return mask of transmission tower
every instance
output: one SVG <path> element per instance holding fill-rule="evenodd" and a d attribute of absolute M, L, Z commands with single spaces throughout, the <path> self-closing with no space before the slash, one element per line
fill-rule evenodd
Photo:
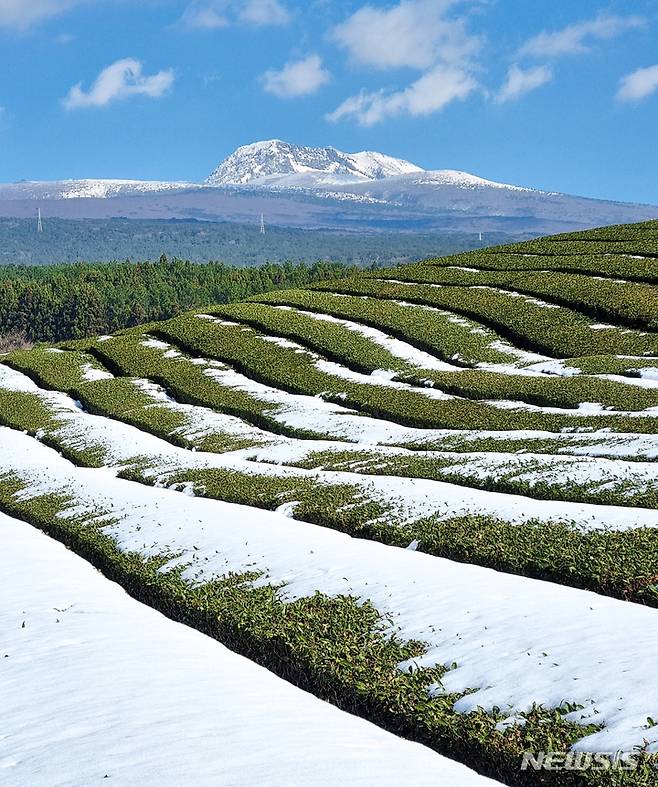
<path fill-rule="evenodd" d="M 38 211 L 38 215 L 37 232 L 42 234 L 43 230 L 42 217 L 41 213 L 41 209 L 39 207 Z"/>
<path fill-rule="evenodd" d="M 264 215 L 265 214 L 261 213 L 260 228 L 260 232 L 261 236 L 266 234 L 266 229 L 265 224 Z"/>

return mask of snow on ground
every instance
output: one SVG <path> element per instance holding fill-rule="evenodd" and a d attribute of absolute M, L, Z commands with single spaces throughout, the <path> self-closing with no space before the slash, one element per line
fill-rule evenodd
<path fill-rule="evenodd" d="M 407 342 L 394 338 L 382 331 L 360 323 L 344 319 L 337 318 L 329 315 L 297 309 L 286 306 L 278 306 L 277 309 L 292 311 L 313 319 L 340 325 L 350 331 L 368 339 L 389 352 L 397 358 L 417 367 L 437 371 L 458 371 L 462 368 L 442 361 L 434 356 L 415 347 Z"/>
<path fill-rule="evenodd" d="M 319 433 L 328 437 L 359 443 L 412 443 L 444 437 L 450 431 L 413 428 L 363 415 L 353 409 L 329 402 L 321 398 L 300 394 L 291 394 L 279 389 L 255 381 L 227 367 L 214 367 L 209 365 L 203 372 L 220 385 L 245 392 L 268 404 L 276 405 L 277 409 L 267 413 L 269 417 L 280 424 L 291 428 Z M 373 378 L 367 377 L 371 383 Z"/>
<path fill-rule="evenodd" d="M 209 408 L 181 403 L 172 398 L 162 387 L 146 379 L 134 379 L 134 383 L 138 389 L 153 399 L 154 406 L 164 407 L 170 411 L 182 415 L 186 420 L 184 425 L 174 430 L 172 434 L 176 434 L 193 441 L 214 435 L 227 436 L 263 444 L 277 440 L 286 440 L 284 438 L 253 426 L 237 417 L 217 412 Z M 2 373 L 0 369 L 0 385 L 2 385 Z"/>
<path fill-rule="evenodd" d="M 321 359 L 318 355 L 313 365 L 319 371 L 337 378 L 364 385 L 378 385 L 421 395 L 434 400 L 445 401 L 458 398 L 431 387 L 419 387 L 391 379 L 397 374 L 390 370 L 375 370 L 369 375 L 354 371 L 339 363 Z"/>
<path fill-rule="evenodd" d="M 496 784 L 420 745 L 398 738 L 359 718 L 351 716 L 297 688 L 196 631 L 168 619 L 133 599 L 76 555 L 27 524 L 0 514 L 0 640 L 3 722 L 0 740 L 0 782 L 18 787 L 96 784 L 107 778 L 112 785 L 261 785 L 404 784 L 476 787 Z"/>
<path fill-rule="evenodd" d="M 179 471 L 218 468 L 288 480 L 295 478 L 315 480 L 319 485 L 348 484 L 365 499 L 379 502 L 387 509 L 386 520 L 392 523 L 409 523 L 428 516 L 443 518 L 473 515 L 486 515 L 519 524 L 535 519 L 545 522 L 566 522 L 583 530 L 604 529 L 621 530 L 640 527 L 658 527 L 658 511 L 633 507 L 539 500 L 523 496 L 470 488 L 446 482 L 390 476 L 373 476 L 347 472 L 300 469 L 272 464 L 272 457 L 276 455 L 274 446 L 263 448 L 261 453 L 254 449 L 221 454 L 186 450 L 123 422 L 83 412 L 75 401 L 60 393 L 42 392 L 26 377 L 9 369 L 6 376 L 43 397 L 44 402 L 53 406 L 61 423 L 56 433 L 64 446 L 79 450 L 101 448 L 105 453 L 105 463 L 117 470 L 131 464 L 144 465 L 146 475 L 161 485 Z M 619 476 L 632 480 L 640 489 L 652 483 L 656 475 L 653 464 L 626 463 L 618 469 L 605 459 L 588 461 L 594 476 L 617 484 Z M 308 454 L 306 441 L 282 440 L 283 453 Z M 537 462 L 542 463 L 549 480 L 556 476 L 547 457 L 537 457 Z M 483 473 L 492 473 L 485 454 L 481 459 Z M 320 441 L 309 444 L 317 450 L 332 447 Z M 567 472 L 573 472 L 572 462 L 555 459 L 569 465 Z M 507 462 L 515 463 L 516 455 L 507 455 Z M 578 481 L 585 476 L 576 472 Z"/>
<path fill-rule="evenodd" d="M 109 372 L 98 368 L 89 363 L 82 365 L 82 373 L 84 381 L 95 381 L 99 380 L 112 379 L 113 375 Z"/>
<path fill-rule="evenodd" d="M 333 377 L 364 385 L 374 385 L 392 388 L 423 396 L 437 401 L 458 400 L 465 400 L 465 397 L 448 394 L 437 388 L 429 380 L 427 386 L 414 385 L 396 380 L 397 372 L 390 370 L 375 370 L 369 374 L 358 372 L 340 363 L 328 360 L 323 356 L 291 340 L 281 337 L 262 335 L 255 332 L 256 338 L 307 356 L 317 370 Z M 536 405 L 519 400 L 480 400 L 482 404 L 502 409 L 511 409 L 567 416 L 604 416 L 655 417 L 658 413 L 658 406 L 639 411 L 631 411 L 617 410 L 598 403 L 586 402 L 580 403 L 578 407 L 552 407 Z M 545 376 L 544 372 L 520 370 L 515 367 L 503 364 L 481 364 L 483 369 L 511 375 Z M 174 357 L 178 353 L 174 350 L 169 350 L 164 354 L 168 357 Z M 249 327 L 242 327 L 242 331 L 254 331 Z M 454 369 L 455 374 L 459 374 L 464 369 Z M 625 382 L 624 378 L 614 378 L 618 382 Z M 654 387 L 653 381 L 644 387 Z M 155 344 L 144 345 L 156 348 Z M 202 364 L 204 359 L 195 359 Z M 164 345 L 164 341 L 157 344 Z"/>
<path fill-rule="evenodd" d="M 431 312 L 438 317 L 445 318 L 454 325 L 458 325 L 466 329 L 468 333 L 479 335 L 489 336 L 492 340 L 489 345 L 491 350 L 513 357 L 516 363 L 533 363 L 550 360 L 550 357 L 520 349 L 498 335 L 493 331 L 482 324 L 447 310 L 426 305 L 416 304 L 401 300 L 393 300 L 392 303 L 404 307 L 420 309 Z M 368 296 L 362 296 L 367 300 Z M 336 293 L 337 298 L 341 296 Z"/>
<path fill-rule="evenodd" d="M 639 374 L 641 379 L 645 382 L 649 381 L 654 382 L 658 382 L 658 367 L 644 367 L 634 370 Z"/>
<path fill-rule="evenodd" d="M 658 640 L 658 610 L 587 592 L 425 555 L 417 551 L 397 549 L 306 523 L 302 526 L 283 515 L 157 489 L 114 478 L 104 470 L 76 468 L 53 451 L 21 433 L 0 428 L 0 469 L 12 472 L 28 484 L 20 499 L 47 493 L 70 493 L 74 501 L 62 518 L 86 516 L 106 522 L 103 529 L 121 548 L 146 555 L 179 554 L 165 568 L 184 567 L 182 577 L 197 584 L 232 573 L 263 571 L 258 583 L 281 585 L 281 598 L 292 600 L 319 592 L 332 596 L 347 594 L 373 603 L 399 637 L 426 642 L 425 666 L 440 664 L 450 668 L 435 691 L 465 692 L 454 707 L 459 712 L 497 707 L 508 717 L 530 709 L 536 703 L 553 709 L 567 702 L 584 706 L 567 715 L 578 724 L 596 722 L 603 730 L 579 739 L 577 748 L 597 752 L 629 751 L 646 743 L 648 751 L 658 751 L 658 727 L 648 725 L 647 718 L 658 714 L 658 683 L 655 679 L 655 644 Z M 184 674 L 177 659 L 170 675 Z M 21 685 L 21 701 L 24 706 L 25 686 Z M 155 664 L 146 659 L 150 675 Z"/>
<path fill-rule="evenodd" d="M 495 481 L 502 479 L 527 482 L 531 485 L 546 483 L 563 486 L 582 485 L 593 491 L 597 489 L 617 490 L 620 495 L 651 489 L 658 490 L 658 467 L 653 462 L 627 461 L 577 456 L 562 456 L 525 452 L 520 453 L 486 452 L 410 451 L 406 449 L 377 446 L 355 446 L 347 443 L 291 440 L 262 448 L 249 448 L 231 454 L 261 462 L 272 462 L 283 465 L 301 463 L 317 452 L 351 453 L 352 457 L 346 462 L 345 469 L 356 473 L 364 462 L 363 451 L 371 452 L 379 459 L 419 460 L 441 460 L 442 472 L 453 474 L 456 478 Z M 368 462 L 368 466 L 377 467 L 376 459 Z"/>
<path fill-rule="evenodd" d="M 282 347 L 307 356 L 314 366 L 320 371 L 338 378 L 361 384 L 382 386 L 404 390 L 423 395 L 433 399 L 446 400 L 455 398 L 436 389 L 416 386 L 391 379 L 396 376 L 397 372 L 393 370 L 375 370 L 370 374 L 365 374 L 354 370 L 340 363 L 330 361 L 320 354 L 306 348 L 294 341 L 283 337 L 260 334 L 250 327 L 245 326 L 240 329 L 244 331 L 254 332 L 256 339 Z M 220 324 L 222 322 L 207 315 L 204 318 Z M 444 364 L 446 368 L 453 370 L 457 368 Z M 439 363 L 435 358 L 435 363 Z"/>
<path fill-rule="evenodd" d="M 379 445 L 414 445 L 456 439 L 531 440 L 556 441 L 556 450 L 568 450 L 582 455 L 603 456 L 658 458 L 658 435 L 646 435 L 613 433 L 606 429 L 595 432 L 576 432 L 461 430 L 415 428 L 363 415 L 353 409 L 325 401 L 319 397 L 289 393 L 253 380 L 221 364 L 214 365 L 203 359 L 194 359 L 201 365 L 207 365 L 204 373 L 221 385 L 248 393 L 265 403 L 278 407 L 267 415 L 275 421 L 291 428 L 316 432 L 330 438 L 352 442 Z"/>

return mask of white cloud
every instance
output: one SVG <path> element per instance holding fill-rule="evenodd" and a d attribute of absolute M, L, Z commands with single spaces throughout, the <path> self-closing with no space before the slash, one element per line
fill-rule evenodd
<path fill-rule="evenodd" d="M 208 30 L 215 29 L 227 26 L 229 22 L 222 9 L 218 6 L 214 7 L 208 4 L 192 3 L 184 12 L 181 18 L 180 23 L 182 27 L 192 30 L 203 29 Z"/>
<path fill-rule="evenodd" d="M 235 4 L 240 6 L 240 10 L 238 14 L 238 19 L 242 22 L 259 26 L 274 25 L 282 25 L 287 23 L 290 19 L 289 13 L 283 5 L 277 0 L 246 0 L 248 1 Z"/>
<path fill-rule="evenodd" d="M 323 66 L 321 58 L 317 55 L 311 55 L 307 58 L 297 61 L 288 63 L 280 70 L 269 70 L 261 77 L 266 91 L 282 98 L 291 98 L 310 94 L 316 91 L 331 80 L 331 75 Z"/>
<path fill-rule="evenodd" d="M 25 30 L 42 21 L 60 14 L 79 4 L 80 0 L 0 0 L 0 27 L 12 28 L 20 30 Z"/>
<path fill-rule="evenodd" d="M 519 56 L 544 57 L 556 57 L 564 55 L 584 53 L 588 51 L 593 41 L 611 39 L 626 31 L 640 27 L 645 24 L 645 20 L 638 16 L 622 16 L 600 15 L 594 19 L 572 24 L 560 30 L 552 32 L 544 31 L 527 41 L 518 52 Z"/>
<path fill-rule="evenodd" d="M 143 75 L 143 65 L 139 60 L 127 58 L 118 61 L 103 69 L 87 93 L 82 88 L 82 82 L 75 85 L 63 100 L 63 105 L 68 109 L 91 107 L 103 107 L 113 101 L 139 95 L 143 95 L 155 98 L 159 97 L 169 90 L 174 80 L 173 70 L 169 69 L 161 71 L 151 76 Z"/>
<path fill-rule="evenodd" d="M 475 0 L 400 0 L 396 5 L 386 8 L 365 5 L 331 31 L 330 38 L 348 52 L 351 62 L 381 70 L 407 68 L 417 69 L 425 73 L 406 88 L 398 90 L 364 91 L 347 99 L 333 112 L 325 116 L 332 122 L 351 117 L 364 126 L 371 126 L 387 118 L 401 115 L 426 116 L 441 110 L 452 101 L 464 99 L 479 85 L 472 75 L 474 57 L 481 45 L 481 39 L 468 33 L 465 17 L 451 15 L 455 8 Z"/>
<path fill-rule="evenodd" d="M 437 65 L 404 90 L 393 92 L 380 91 L 376 92 L 363 91 L 358 95 L 350 97 L 333 112 L 327 115 L 327 119 L 334 122 L 353 116 L 361 126 L 371 126 L 387 118 L 406 114 L 414 117 L 430 115 L 440 110 L 453 101 L 465 99 L 477 86 L 477 82 L 465 70 L 445 65 Z"/>
<path fill-rule="evenodd" d="M 279 0 L 196 0 L 188 5 L 180 19 L 180 26 L 190 30 L 211 30 L 221 28 L 236 23 L 257 26 L 284 25 L 290 20 L 290 14 Z"/>
<path fill-rule="evenodd" d="M 658 90 L 658 65 L 654 65 L 646 68 L 640 68 L 622 78 L 619 89 L 617 93 L 617 99 L 621 101 L 630 102 L 640 101 Z"/>
<path fill-rule="evenodd" d="M 479 48 L 479 39 L 467 34 L 464 20 L 445 16 L 458 0 L 402 0 L 397 5 L 386 9 L 366 5 L 331 31 L 330 36 L 335 43 L 347 50 L 353 62 L 382 69 L 405 67 L 424 69 L 439 61 L 456 63 L 464 60 Z"/>
<path fill-rule="evenodd" d="M 549 82 L 553 79 L 553 74 L 550 68 L 545 65 L 524 69 L 515 64 L 508 69 L 507 78 L 496 98 L 497 103 L 502 103 L 520 98 L 523 95 L 536 89 Z"/>

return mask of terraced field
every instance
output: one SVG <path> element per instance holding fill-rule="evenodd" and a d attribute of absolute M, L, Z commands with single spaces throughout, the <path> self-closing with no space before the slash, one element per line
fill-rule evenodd
<path fill-rule="evenodd" d="M 29 585 L 40 610 L 55 580 L 43 566 L 66 566 L 73 557 L 17 520 L 24 520 L 60 540 L 140 600 L 201 635 L 159 618 L 157 646 L 143 642 L 144 610 L 132 599 L 116 604 L 101 578 L 81 578 L 80 605 L 90 592 L 96 610 L 165 674 L 176 672 L 195 701 L 190 736 L 237 736 L 233 749 L 252 745 L 250 737 L 216 721 L 198 679 L 197 646 L 212 665 L 209 695 L 238 708 L 241 691 L 252 712 L 236 723 L 279 744 L 253 766 L 193 748 L 210 783 L 329 783 L 485 785 L 488 777 L 506 785 L 602 786 L 658 784 L 658 293 L 658 224 L 650 223 L 532 241 L 265 295 L 240 304 L 208 308 L 118 334 L 0 355 L 0 538 L 7 557 L 3 594 L 22 582 L 10 566 L 34 561 L 40 583 Z M 141 676 L 120 647 L 112 658 L 126 680 L 113 686 L 111 662 L 101 684 L 118 710 L 105 723 L 119 728 Z M 108 646 L 92 614 L 71 636 L 86 636 L 93 647 L 65 668 L 95 674 L 89 662 Z M 15 740 L 23 755 L 9 765 L 23 780 L 35 739 L 12 727 L 0 747 Z M 173 719 L 177 708 L 152 692 L 144 696 L 152 719 Z M 31 647 L 44 665 L 53 654 L 38 638 L 16 634 L 16 647 Z M 541 752 L 549 753 L 578 767 L 541 769 Z M 322 699 L 378 725 L 384 732 L 320 703 Z M 29 680 L 31 662 L 18 662 L 13 679 Z M 239 691 L 215 673 L 235 669 Z M 171 642 L 181 664 L 159 661 Z M 278 716 L 266 723 L 262 709 L 275 702 Z M 294 761 L 319 763 L 291 775 Z M 49 729 L 53 720 L 36 715 L 34 725 Z M 251 661 L 238 660 L 210 637 Z"/>

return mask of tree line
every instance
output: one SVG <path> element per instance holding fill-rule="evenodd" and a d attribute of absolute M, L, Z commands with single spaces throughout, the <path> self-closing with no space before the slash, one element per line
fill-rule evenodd
<path fill-rule="evenodd" d="M 168 260 L 164 255 L 158 262 L 99 264 L 82 263 L 46 266 L 0 266 L 0 335 L 22 335 L 32 342 L 44 341 L 51 342 L 109 333 L 148 322 L 167 319 L 183 311 L 201 306 L 236 301 L 265 291 L 298 287 L 319 280 L 345 277 L 357 269 L 335 262 L 266 264 L 256 268 L 240 268 L 217 262 L 199 264 L 177 259 Z"/>

